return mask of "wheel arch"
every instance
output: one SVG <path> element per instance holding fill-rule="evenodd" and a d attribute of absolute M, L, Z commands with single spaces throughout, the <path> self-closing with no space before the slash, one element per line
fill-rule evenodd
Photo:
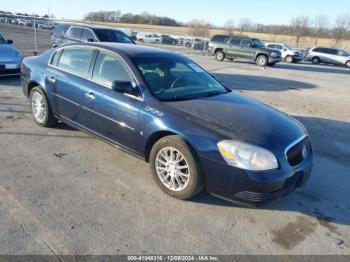
<path fill-rule="evenodd" d="M 264 55 L 268 60 L 269 56 L 267 53 L 260 52 L 256 54 L 255 57 L 255 62 L 260 55 Z"/>
<path fill-rule="evenodd" d="M 222 51 L 223 53 L 224 49 L 220 47 L 219 47 L 214 50 L 214 54 L 215 54 L 220 51 Z"/>
<path fill-rule="evenodd" d="M 154 145 L 161 139 L 167 136 L 171 136 L 175 135 L 181 137 L 191 149 L 195 155 L 193 156 L 197 159 L 199 164 L 199 158 L 198 154 L 195 149 L 193 145 L 185 138 L 181 135 L 172 131 L 162 130 L 161 131 L 157 131 L 152 134 L 147 140 L 145 144 L 144 153 L 144 158 L 146 162 L 149 162 L 149 159 L 151 151 Z"/>
<path fill-rule="evenodd" d="M 33 80 L 29 82 L 27 86 L 27 95 L 29 98 L 31 90 L 35 87 L 40 87 L 44 92 L 44 89 L 42 87 L 37 81 Z"/>

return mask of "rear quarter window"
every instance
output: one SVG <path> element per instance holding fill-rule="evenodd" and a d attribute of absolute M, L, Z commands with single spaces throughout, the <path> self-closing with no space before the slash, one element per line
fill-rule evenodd
<path fill-rule="evenodd" d="M 228 41 L 229 37 L 224 35 L 218 35 L 214 36 L 211 40 L 213 42 L 218 42 L 223 43 Z"/>
<path fill-rule="evenodd" d="M 76 27 L 71 27 L 67 33 L 67 35 L 69 38 L 76 39 L 81 39 L 82 32 L 82 28 Z"/>

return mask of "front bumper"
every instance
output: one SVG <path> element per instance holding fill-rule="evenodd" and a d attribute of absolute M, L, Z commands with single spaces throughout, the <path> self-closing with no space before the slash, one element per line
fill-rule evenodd
<path fill-rule="evenodd" d="M 295 189 L 304 185 L 311 175 L 313 155 L 311 151 L 306 159 L 297 166 L 294 167 L 290 166 L 287 159 L 281 163 L 280 168 L 276 170 L 259 172 L 253 172 L 231 167 L 224 163 L 220 163 L 215 160 L 206 159 L 204 163 L 204 169 L 206 172 L 206 186 L 208 192 L 224 199 L 248 206 L 253 206 L 255 207 L 265 203 L 279 199 L 295 190 Z"/>
<path fill-rule="evenodd" d="M 269 57 L 269 61 L 268 61 L 271 65 L 273 62 L 273 64 L 281 62 L 282 58 L 280 57 Z"/>

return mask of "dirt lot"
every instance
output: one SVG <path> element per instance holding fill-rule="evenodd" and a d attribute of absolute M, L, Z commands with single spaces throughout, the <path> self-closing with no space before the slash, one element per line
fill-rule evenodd
<path fill-rule="evenodd" d="M 350 70 L 338 67 L 325 66 L 279 64 L 272 68 L 263 69 L 246 62 L 217 62 L 211 57 L 188 55 L 196 62 L 218 76 L 227 86 L 288 113 L 303 122 L 309 131 L 315 150 L 314 171 L 308 184 L 280 201 L 255 209 L 244 208 L 216 198 L 206 193 L 202 193 L 191 201 L 179 201 L 162 194 L 153 181 L 147 164 L 92 137 L 61 124 L 54 128 L 45 129 L 38 126 L 32 121 L 28 104 L 20 89 L 18 78 L 0 78 L 0 254 L 193 254 L 350 254 L 350 135 Z M 27 54 L 31 53 L 32 34 L 24 29 L 11 29 L 0 26 L 0 31 L 7 37 L 15 40 L 15 44 Z M 48 32 L 40 32 L 39 40 L 41 51 L 50 46 Z"/>

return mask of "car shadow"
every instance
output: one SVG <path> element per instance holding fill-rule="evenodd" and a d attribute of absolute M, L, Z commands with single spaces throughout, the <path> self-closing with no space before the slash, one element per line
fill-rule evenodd
<path fill-rule="evenodd" d="M 5 85 L 9 87 L 20 87 L 20 78 L 17 76 L 0 76 L 0 85 Z"/>
<path fill-rule="evenodd" d="M 271 203 L 263 205 L 257 208 L 257 212 L 266 210 L 277 211 L 295 212 L 316 218 L 320 224 L 325 226 L 330 229 L 337 230 L 334 224 L 345 225 L 350 225 L 350 190 L 350 172 L 349 168 L 350 150 L 350 123 L 325 119 L 309 117 L 295 117 L 304 124 L 308 131 L 313 144 L 314 154 L 314 168 L 311 176 L 305 187 L 296 189 L 296 190 L 283 198 Z M 238 205 L 203 192 L 191 200 L 196 203 L 226 207 L 238 207 Z"/>
<path fill-rule="evenodd" d="M 246 91 L 250 90 L 259 91 L 280 91 L 297 90 L 315 88 L 316 86 L 312 84 L 298 81 L 278 78 L 261 76 L 251 75 L 231 74 L 227 74 L 217 73 L 215 75 L 216 79 L 226 87 L 233 90 L 237 90 Z"/>
<path fill-rule="evenodd" d="M 350 69 L 335 65 L 333 65 L 335 66 L 322 64 L 314 65 L 310 63 L 304 63 L 306 62 L 299 64 L 295 64 L 279 63 L 274 66 L 274 68 L 279 69 L 285 69 L 290 70 L 307 72 L 324 73 L 337 74 L 350 75 Z"/>

